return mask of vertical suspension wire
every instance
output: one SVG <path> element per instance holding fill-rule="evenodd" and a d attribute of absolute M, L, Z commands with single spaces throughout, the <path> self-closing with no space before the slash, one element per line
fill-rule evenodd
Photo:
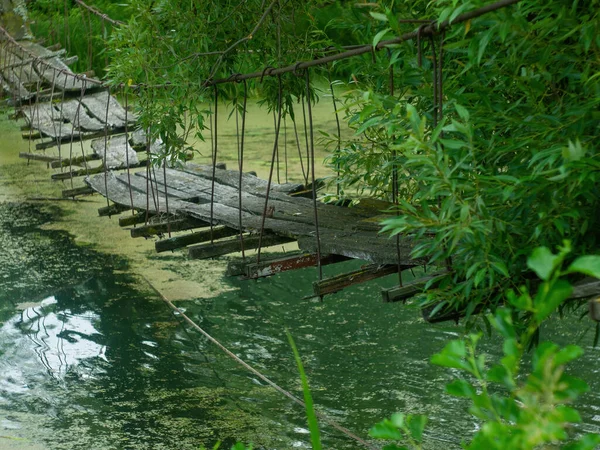
<path fill-rule="evenodd" d="M 217 157 L 218 149 L 218 88 L 216 84 L 214 86 L 214 106 L 215 110 L 214 117 L 214 129 L 213 133 L 212 164 L 211 191 L 210 214 L 210 238 L 211 244 L 214 244 L 214 196 L 215 188 L 216 166 Z"/>
<path fill-rule="evenodd" d="M 398 206 L 399 202 L 398 196 L 399 190 L 398 168 L 396 159 L 397 157 L 397 151 L 393 149 L 392 154 L 393 161 L 392 166 L 392 201 L 396 208 L 397 212 L 397 216 L 399 216 Z M 402 268 L 402 258 L 400 244 L 400 234 L 396 234 L 395 239 L 397 259 L 398 276 L 399 284 L 402 288 L 403 285 Z M 395 92 L 394 79 L 394 68 L 393 64 L 390 64 L 389 71 L 389 88 L 390 96 L 394 96 Z M 391 56 L 388 50 L 388 58 Z"/>
<path fill-rule="evenodd" d="M 147 225 L 149 220 L 150 198 L 150 156 L 151 136 L 151 132 L 150 127 L 145 127 L 146 151 L 146 208 L 144 224 Z"/>
<path fill-rule="evenodd" d="M 71 130 L 70 143 L 70 153 L 69 158 L 70 162 L 70 166 L 72 165 L 73 155 L 73 146 L 75 131 L 75 126 L 77 126 L 79 137 L 80 142 L 81 140 L 81 122 L 79 114 L 80 114 L 80 109 L 85 93 L 86 83 L 83 79 L 80 96 L 78 104 L 73 122 L 73 129 Z M 73 173 L 71 170 L 70 175 L 70 181 L 71 189 L 73 189 Z M 88 173 L 87 164 L 85 164 L 86 170 L 86 174 Z M 82 156 L 84 156 L 83 151 L 83 144 L 82 147 Z"/>
<path fill-rule="evenodd" d="M 244 93 L 241 123 L 241 137 L 239 146 L 238 159 L 239 180 L 238 181 L 238 217 L 240 236 L 239 234 L 242 258 L 245 262 L 245 254 L 243 230 L 242 215 L 242 208 L 243 174 L 244 152 L 246 118 L 247 99 L 248 95 L 247 90 L 247 81 L 243 79 L 244 89 Z"/>
<path fill-rule="evenodd" d="M 30 126 L 29 127 L 29 132 L 28 147 L 30 154 L 32 150 L 31 147 L 33 139 L 32 137 L 33 133 L 33 116 L 31 116 Z M 33 103 L 32 98 L 34 97 L 30 95 L 28 100 L 29 106 L 29 110 L 30 114 L 32 114 L 33 108 Z M 32 73 L 34 71 L 33 66 L 33 61 L 31 65 L 32 69 Z M 37 92 L 36 95 L 36 103 L 39 99 L 37 97 Z M 54 76 L 56 73 L 56 71 L 54 71 Z"/>
<path fill-rule="evenodd" d="M 38 128 L 40 135 L 41 138 L 42 134 L 41 128 L 40 109 L 40 103 L 37 98 L 38 97 L 41 90 L 41 76 L 39 76 L 36 85 L 36 101 L 34 105 L 35 111 L 36 109 L 35 113 L 31 113 L 32 115 L 32 128 L 33 126 L 34 119 L 37 118 Z"/>
<path fill-rule="evenodd" d="M 65 99 L 65 95 L 67 78 L 65 74 L 65 77 L 61 94 L 61 98 L 59 115 L 60 119 L 59 124 L 58 141 L 57 139 L 58 145 L 59 160 L 60 168 L 61 172 L 63 172 L 62 151 L 62 131 L 63 119 L 62 121 L 63 115 L 63 107 Z"/>
<path fill-rule="evenodd" d="M 307 121 L 305 105 L 305 95 L 303 95 L 299 98 L 302 104 L 303 122 L 305 139 L 306 147 L 306 154 L 307 168 L 306 166 L 307 174 L 306 178 L 308 182 L 310 175 L 310 162 L 309 145 L 308 134 Z M 310 101 L 310 98 L 307 100 Z"/>
<path fill-rule="evenodd" d="M 56 78 L 56 70 L 57 69 L 53 68 L 53 74 L 51 86 L 50 103 L 49 101 L 50 107 L 49 106 L 51 117 L 51 118 L 53 129 L 55 136 L 57 135 L 56 131 L 56 122 L 54 117 L 54 113 L 55 109 L 53 105 L 53 100 L 55 88 Z M 62 116 L 63 115 L 59 116 L 59 122 L 62 121 Z M 42 99 L 38 98 L 37 97 L 36 101 L 40 101 Z"/>
<path fill-rule="evenodd" d="M 104 166 L 104 180 L 107 205 L 107 209 L 110 205 L 108 191 L 108 170 L 107 157 L 108 139 L 109 115 L 110 93 L 110 86 L 107 91 L 107 100 L 105 112 L 104 143 L 104 156 L 103 160 Z M 109 218 L 110 216 L 110 210 L 109 212 Z"/>
<path fill-rule="evenodd" d="M 277 183 L 281 185 L 280 176 L 280 166 L 279 149 L 279 145 L 277 145 L 276 152 L 276 165 L 277 171 L 276 169 L 277 177 Z M 277 128 L 277 113 L 274 109 L 273 112 L 273 118 L 274 130 L 278 129 Z"/>
<path fill-rule="evenodd" d="M 332 98 L 333 106 L 335 114 L 337 131 L 337 138 L 336 153 L 339 159 L 341 148 L 341 129 L 340 122 L 335 94 L 331 76 L 331 67 L 329 63 L 327 66 L 327 72 L 329 85 Z M 337 175 L 336 188 L 336 194 L 339 201 L 340 189 L 339 179 L 340 175 L 340 164 L 338 159 L 336 166 Z"/>
<path fill-rule="evenodd" d="M 133 201 L 133 195 L 132 191 L 131 178 L 129 158 L 129 148 L 128 115 L 128 98 L 129 96 L 125 86 L 123 84 L 122 90 L 122 94 L 124 98 L 125 114 L 125 148 L 127 172 L 130 202 L 132 216 L 135 215 L 135 211 Z"/>
<path fill-rule="evenodd" d="M 317 203 L 317 193 L 315 177 L 315 163 L 314 140 L 314 132 L 313 125 L 312 108 L 310 98 L 310 74 L 309 69 L 306 69 L 305 74 L 306 88 L 307 106 L 309 123 L 310 139 L 310 155 L 312 190 L 314 216 L 316 237 L 317 261 L 319 277 L 319 280 L 322 280 L 322 274 L 321 251 Z"/>
<path fill-rule="evenodd" d="M 86 79 L 82 80 L 82 84 L 81 97 L 77 107 L 76 116 L 78 123 L 78 136 L 80 144 L 81 152 L 84 165 L 86 173 L 86 176 L 89 176 L 89 168 L 85 156 L 83 141 L 83 136 L 81 122 L 82 111 L 83 109 L 82 103 L 85 93 L 87 86 Z M 85 114 L 85 111 L 82 112 Z"/>
<path fill-rule="evenodd" d="M 287 140 L 287 125 L 286 116 L 285 114 L 283 118 L 284 130 L 284 153 L 285 175 L 285 183 L 288 183 L 288 161 Z"/>
<path fill-rule="evenodd" d="M 304 180 L 305 186 L 308 185 L 308 174 L 307 174 L 304 166 L 303 157 L 301 149 L 299 137 L 297 127 L 295 114 L 293 112 L 293 105 L 291 110 L 294 118 L 292 119 L 294 131 L 296 144 L 297 147 L 299 160 L 301 168 L 302 174 Z"/>
<path fill-rule="evenodd" d="M 279 73 L 278 78 L 278 104 L 277 108 L 278 112 L 278 119 L 276 125 L 274 142 L 272 155 L 269 176 L 267 185 L 265 203 L 261 220 L 261 224 L 257 254 L 257 264 L 260 263 L 260 258 L 261 254 L 265 223 L 267 215 L 269 215 L 268 211 L 269 205 L 268 205 L 273 176 L 276 153 L 277 149 L 282 116 L 282 98 L 283 94 L 282 89 L 283 89 L 281 76 Z"/>

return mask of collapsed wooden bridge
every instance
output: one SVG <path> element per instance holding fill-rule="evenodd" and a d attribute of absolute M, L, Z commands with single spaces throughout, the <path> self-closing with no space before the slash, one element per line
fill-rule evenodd
<path fill-rule="evenodd" d="M 378 232 L 382 211 L 392 205 L 380 203 L 350 208 L 319 203 L 309 198 L 311 191 L 301 184 L 273 184 L 250 173 L 241 174 L 218 165 L 211 167 L 188 163 L 179 168 L 151 167 L 143 156 L 161 151 L 162 142 L 149 142 L 145 132 L 136 128 L 136 116 L 122 106 L 100 81 L 72 72 L 68 66 L 74 59 L 65 59 L 63 50 L 45 48 L 30 41 L 15 41 L 5 32 L 0 58 L 0 81 L 19 117 L 24 118 L 23 137 L 35 143 L 35 151 L 20 154 L 23 158 L 44 161 L 59 171 L 51 176 L 56 180 L 71 180 L 71 189 L 63 190 L 63 196 L 68 197 L 98 192 L 114 204 L 99 209 L 100 215 L 114 215 L 130 209 L 132 215 L 119 219 L 120 226 L 131 227 L 131 237 L 160 236 L 155 245 L 158 252 L 186 248 L 190 258 L 212 258 L 232 253 L 242 253 L 242 262 L 230 265 L 228 273 L 254 278 L 269 276 L 279 272 L 313 266 L 321 266 L 351 259 L 368 261 L 361 269 L 329 279 L 320 279 L 314 283 L 314 295 L 321 297 L 352 285 L 395 273 L 426 263 L 410 257 L 413 243 L 409 237 L 395 242 Z M 297 241 L 299 252 L 272 260 L 264 260 L 261 249 Z M 418 292 L 424 281 L 415 286 L 405 286 L 383 292 L 384 301 L 393 301 Z M 75 150 L 74 143 L 91 140 L 90 150 Z M 72 179 L 84 175 L 86 186 L 74 188 Z M 58 148 L 58 154 L 38 153 L 52 147 Z M 257 249 L 256 257 L 247 257 L 246 250 Z"/>

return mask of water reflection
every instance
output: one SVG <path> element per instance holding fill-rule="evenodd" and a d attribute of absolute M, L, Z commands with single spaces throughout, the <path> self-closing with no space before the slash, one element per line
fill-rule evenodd
<path fill-rule="evenodd" d="M 12 281 L 0 282 L 0 419 L 0 435 L 24 437 L 17 448 L 52 448 L 196 449 L 201 444 L 210 445 L 223 438 L 225 448 L 237 440 L 256 443 L 256 448 L 280 449 L 309 448 L 304 412 L 240 367 L 202 337 L 190 331 L 161 301 L 141 290 L 135 279 L 113 271 L 118 262 L 75 245 L 68 239 L 45 236 L 52 240 L 46 255 L 52 254 L 52 265 L 38 267 L 39 276 L 52 282 L 41 287 L 15 259 L 4 260 L 11 279 L 21 278 L 20 289 L 5 289 Z M 286 327 L 293 334 L 303 358 L 318 409 L 364 437 L 371 425 L 394 412 L 423 413 L 430 417 L 428 449 L 458 449 L 460 440 L 475 431 L 477 423 L 466 411 L 466 402 L 444 395 L 444 386 L 454 374 L 428 363 L 432 354 L 440 350 L 447 340 L 458 337 L 463 329 L 452 324 L 424 325 L 418 312 L 399 304 L 382 304 L 378 287 L 394 283 L 393 278 L 352 288 L 319 302 L 308 303 L 299 299 L 309 293 L 317 272 L 304 270 L 256 281 L 224 280 L 232 290 L 213 298 L 201 298 L 183 304 L 189 316 L 246 361 L 297 396 L 302 396 L 296 368 L 285 334 Z M 598 396 L 600 365 L 598 350 L 590 346 L 592 334 L 588 333 L 581 341 L 587 355 L 571 369 L 593 386 L 580 403 L 585 431 L 600 432 L 600 400 Z M 4 234 L 0 226 L 0 240 L 15 247 L 21 242 L 30 242 L 24 261 L 35 261 L 35 235 L 42 232 L 34 225 Z M 547 338 L 571 342 L 579 337 L 579 323 L 569 319 L 544 332 Z M 355 444 L 323 424 L 322 429 L 326 448 L 355 449 Z M 494 340 L 485 340 L 481 349 L 496 358 L 501 350 Z M 325 267 L 328 275 L 350 270 L 360 262 Z M 39 302 L 26 293 L 29 285 L 31 292 L 47 292 Z M 0 448 L 14 448 L 13 442 L 0 438 Z M 56 288 L 64 280 L 67 273 L 71 286 Z"/>

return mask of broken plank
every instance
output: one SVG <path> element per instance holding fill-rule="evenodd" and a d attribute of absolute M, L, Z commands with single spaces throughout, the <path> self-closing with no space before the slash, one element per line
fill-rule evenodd
<path fill-rule="evenodd" d="M 244 273 L 247 278 L 259 278 L 271 276 L 282 272 L 316 266 L 318 259 L 316 254 L 302 254 L 300 255 L 295 255 L 283 258 L 269 260 L 258 263 L 254 262 L 246 265 Z M 348 260 L 349 258 L 337 255 L 324 255 L 321 259 L 322 266 L 344 261 Z"/>
<path fill-rule="evenodd" d="M 210 241 L 211 239 L 215 240 L 238 235 L 239 231 L 230 227 L 220 226 L 212 228 L 212 234 L 210 229 L 198 231 L 199 232 L 192 233 L 161 240 L 155 243 L 155 247 L 157 254 L 165 251 L 172 250 L 190 245 L 197 244 Z"/>
<path fill-rule="evenodd" d="M 347 287 L 399 272 L 397 265 L 387 265 L 371 264 L 357 270 L 319 281 L 313 282 L 313 287 L 314 295 L 320 297 L 337 292 Z"/>
<path fill-rule="evenodd" d="M 428 283 L 434 283 L 440 280 L 447 275 L 447 271 L 437 272 L 433 274 L 416 279 L 401 286 L 397 286 L 389 289 L 382 289 L 382 298 L 384 303 L 395 302 L 407 299 L 422 292 L 427 284 Z"/>
<path fill-rule="evenodd" d="M 63 117 L 71 123 L 74 128 L 80 129 L 86 131 L 97 131 L 104 130 L 105 125 L 100 121 L 94 117 L 90 116 L 86 111 L 85 107 L 76 99 L 65 101 L 60 105 L 55 108 L 62 112 Z"/>
<path fill-rule="evenodd" d="M 232 253 L 241 252 L 242 248 L 241 241 L 237 238 L 228 240 L 197 245 L 189 248 L 188 254 L 190 258 L 197 259 L 206 259 L 220 256 Z M 265 234 L 262 239 L 262 247 L 268 247 L 287 243 L 295 241 L 295 239 L 273 234 Z M 256 249 L 259 245 L 259 235 L 250 235 L 244 237 L 243 244 L 245 250 Z"/>
<path fill-rule="evenodd" d="M 133 113 L 126 111 L 108 91 L 104 91 L 95 94 L 83 97 L 82 102 L 92 116 L 113 128 L 124 128 L 126 119 L 129 124 L 133 124 L 137 119 Z M 107 105 L 108 107 L 108 116 L 107 113 Z"/>
<path fill-rule="evenodd" d="M 129 230 L 132 238 L 145 237 L 149 237 L 155 235 L 160 235 L 164 233 L 186 230 L 203 227 L 207 225 L 205 222 L 187 219 L 175 219 L 169 222 L 164 222 L 145 225 Z"/>

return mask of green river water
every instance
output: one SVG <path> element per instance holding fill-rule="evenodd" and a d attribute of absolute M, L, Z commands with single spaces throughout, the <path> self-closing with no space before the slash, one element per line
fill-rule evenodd
<path fill-rule="evenodd" d="M 397 411 L 428 414 L 427 449 L 453 449 L 477 429 L 478 422 L 469 416 L 464 402 L 444 394 L 444 384 L 453 378 L 449 371 L 430 365 L 428 359 L 450 339 L 460 336 L 464 329 L 452 323 L 425 325 L 417 311 L 400 304 L 381 304 L 379 287 L 394 285 L 394 276 L 357 286 L 317 302 L 303 300 L 316 277 L 316 269 L 303 269 L 252 282 L 224 277 L 225 260 L 188 261 L 184 253 L 154 254 L 152 240 L 134 240 L 112 220 L 97 217 L 96 209 L 106 203 L 95 195 L 80 202 L 33 202 L 26 199 L 57 196 L 69 183 L 51 183 L 46 165 L 17 159 L 18 151 L 28 151 L 28 143 L 20 138 L 19 123 L 7 121 L 3 113 L 0 130 L 0 449 L 193 449 L 222 440 L 226 449 L 237 440 L 255 443 L 255 448 L 276 449 L 311 448 L 303 410 L 244 370 L 204 338 L 188 328 L 150 291 L 140 275 L 145 275 L 196 322 L 242 358 L 298 397 L 302 395 L 295 365 L 285 334 L 286 327 L 295 338 L 304 362 L 318 409 L 363 437 L 371 425 Z M 592 390 L 577 404 L 583 416 L 582 431 L 600 432 L 600 350 L 593 348 L 590 321 L 568 318 L 543 330 L 543 337 L 562 343 L 577 341 L 587 354 L 569 370 L 589 383 Z M 253 105 L 254 118 L 255 144 L 249 144 L 249 168 L 266 174 L 272 118 Z M 321 424 L 326 449 L 354 449 L 360 446 L 326 425 Z M 355 261 L 323 268 L 327 277 L 361 265 Z M 320 102 L 316 113 L 330 129 L 334 120 L 329 107 Z M 482 348 L 494 357 L 500 353 L 496 339 L 484 338 Z M 289 179 L 300 179 L 298 163 L 290 160 Z M 224 146 L 235 137 L 224 125 Z"/>

